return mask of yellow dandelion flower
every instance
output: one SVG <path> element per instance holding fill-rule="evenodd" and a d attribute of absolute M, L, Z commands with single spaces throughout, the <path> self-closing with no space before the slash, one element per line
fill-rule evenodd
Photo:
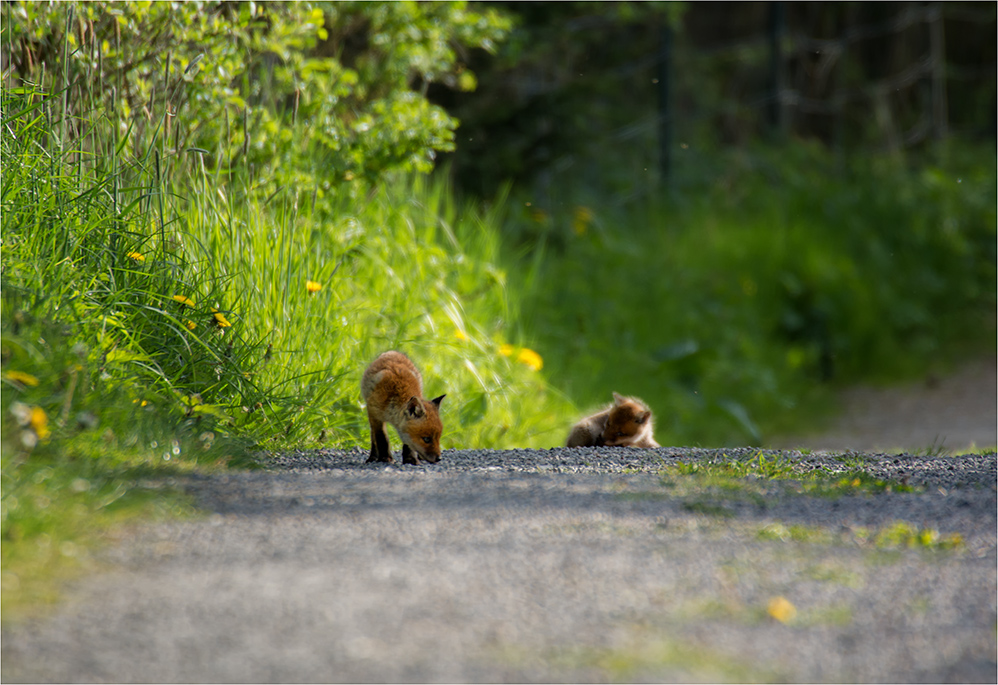
<path fill-rule="evenodd" d="M 306 288 L 309 293 L 312 294 L 322 289 L 323 285 L 320 283 L 314 281 L 308 280 L 306 283 Z"/>
<path fill-rule="evenodd" d="M 591 222 L 594 216 L 592 211 L 590 208 L 583 206 L 575 207 L 573 214 L 573 229 L 576 235 L 582 236 L 586 233 L 588 226 Z"/>
<path fill-rule="evenodd" d="M 127 252 L 127 256 L 133 260 L 140 263 L 145 261 L 145 256 L 138 252 L 133 251 L 128 253 Z"/>
<path fill-rule="evenodd" d="M 216 308 L 212 307 L 211 309 L 215 322 L 219 327 L 223 328 L 232 326 L 231 324 L 222 313 L 217 310 Z"/>
<path fill-rule="evenodd" d="M 190 320 L 186 320 L 185 325 L 189 330 L 193 331 L 196 327 L 196 323 Z"/>
<path fill-rule="evenodd" d="M 39 439 L 43 439 L 47 438 L 50 432 L 47 426 L 48 418 L 45 412 L 41 407 L 36 406 L 31 408 L 30 417 L 30 424 Z"/>
<path fill-rule="evenodd" d="M 931 529 L 923 529 L 918 534 L 918 543 L 925 547 L 929 547 L 938 541 L 939 537 L 938 531 Z"/>
<path fill-rule="evenodd" d="M 25 372 L 14 370 L 12 370 L 5 373 L 5 377 L 9 380 L 15 381 L 28 386 L 37 387 L 39 384 L 39 380 L 34 376 Z"/>
<path fill-rule="evenodd" d="M 173 295 L 172 299 L 182 304 L 184 304 L 190 307 L 195 307 L 194 301 L 189 298 L 182 295 Z"/>
<path fill-rule="evenodd" d="M 528 348 L 521 348 L 516 356 L 517 361 L 526 365 L 535 371 L 540 370 L 543 366 L 543 359 L 538 353 Z M 499 347 L 499 353 L 504 356 L 508 357 L 512 356 L 516 348 L 508 344 L 504 344 Z"/>
<path fill-rule="evenodd" d="M 526 365 L 534 371 L 540 370 L 543 366 L 543 361 L 539 354 L 528 348 L 524 348 L 520 350 L 516 360 Z"/>
<path fill-rule="evenodd" d="M 468 335 L 464 331 L 460 329 L 456 329 L 455 333 L 455 337 L 459 340 L 465 342 L 469 340 Z"/>
<path fill-rule="evenodd" d="M 529 211 L 531 220 L 538 224 L 547 225 L 550 220 L 550 216 L 545 210 L 538 208 L 534 208 Z"/>
<path fill-rule="evenodd" d="M 797 611 L 794 605 L 784 597 L 778 596 L 773 598 L 768 602 L 767 609 L 767 613 L 773 618 L 785 624 L 790 622 L 796 617 Z"/>

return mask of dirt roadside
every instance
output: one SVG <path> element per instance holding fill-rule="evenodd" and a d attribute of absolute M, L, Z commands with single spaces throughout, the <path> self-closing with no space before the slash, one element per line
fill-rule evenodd
<path fill-rule="evenodd" d="M 998 444 L 998 358 L 971 360 L 946 377 L 927 376 L 925 380 L 892 387 L 857 386 L 844 391 L 840 397 L 843 413 L 824 430 L 810 434 L 783 436 L 770 440 L 767 446 L 776 449 L 850 450 L 871 452 L 950 453 L 970 449 L 993 448 Z"/>

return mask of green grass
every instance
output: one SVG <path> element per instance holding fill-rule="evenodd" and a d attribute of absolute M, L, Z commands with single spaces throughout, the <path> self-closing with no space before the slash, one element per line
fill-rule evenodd
<path fill-rule="evenodd" d="M 535 669 L 543 669 L 552 679 L 573 678 L 606 682 L 630 682 L 670 680 L 714 682 L 779 682 L 782 678 L 771 670 L 741 662 L 715 650 L 689 644 L 673 638 L 647 634 L 647 630 L 635 628 L 627 642 L 618 645 L 558 647 L 543 649 L 513 645 L 503 645 L 495 650 L 494 658 L 508 666 L 518 667 L 522 664 Z"/>
<path fill-rule="evenodd" d="M 853 457 L 841 457 L 842 469 L 831 470 L 824 467 L 806 470 L 796 461 L 778 455 L 768 456 L 759 451 L 754 458 L 695 462 L 678 462 L 662 469 L 662 485 L 676 492 L 708 494 L 723 494 L 750 499 L 762 506 L 775 487 L 782 492 L 830 498 L 853 495 L 872 495 L 888 492 L 916 492 L 914 487 L 895 481 L 879 479 L 863 471 L 861 461 Z"/>
<path fill-rule="evenodd" d="M 3 542 L 0 552 L 3 571 L 0 610 L 5 622 L 36 615 L 39 609 L 58 600 L 63 581 L 101 567 L 96 555 L 97 547 L 132 523 L 194 515 L 195 510 L 188 497 L 164 484 L 168 478 L 187 472 L 193 467 L 188 464 L 168 465 L 159 454 L 111 447 L 101 438 L 92 441 L 76 441 L 68 453 L 55 453 L 43 447 L 27 458 L 5 452 L 2 475 L 3 495 L 0 508 L 3 524 Z M 166 452 L 171 453 L 176 447 L 168 445 Z"/>
<path fill-rule="evenodd" d="M 779 523 L 769 524 L 758 530 L 757 537 L 762 540 L 819 544 L 828 544 L 832 543 L 855 545 L 880 552 L 907 549 L 917 549 L 925 551 L 951 551 L 960 549 L 964 546 L 963 537 L 959 533 L 943 534 L 937 530 L 929 528 L 921 528 L 905 521 L 895 521 L 876 530 L 871 530 L 861 527 L 835 534 L 821 527 L 797 525 L 787 526 Z"/>
<path fill-rule="evenodd" d="M 759 147 L 701 156 L 684 167 L 671 194 L 635 177 L 630 196 L 601 193 L 599 183 L 556 182 L 539 193 L 518 189 L 510 208 L 507 250 L 524 311 L 523 325 L 535 339 L 552 383 L 585 408 L 607 402 L 611 391 L 642 397 L 656 413 L 656 435 L 659 443 L 716 446 L 765 443 L 766 437 L 800 428 L 834 406 L 834 389 L 849 382 L 896 380 L 939 369 L 967 354 L 995 354 L 996 179 L 993 147 L 975 149 L 953 140 L 927 158 L 902 160 L 863 155 L 845 164 L 816 145 L 794 144 L 779 148 Z M 606 159 L 607 176 L 626 161 Z"/>
<path fill-rule="evenodd" d="M 760 540 L 769 540 L 785 542 L 802 542 L 816 544 L 827 544 L 831 543 L 860 545 L 860 547 L 881 550 L 918 549 L 930 551 L 943 551 L 956 550 L 963 547 L 963 537 L 958 533 L 943 534 L 933 528 L 920 528 L 905 521 L 896 521 L 873 531 L 861 527 L 837 534 L 833 534 L 819 526 L 804 526 L 800 525 L 788 526 L 778 523 L 769 524 L 760 529 L 757 536 Z"/>
<path fill-rule="evenodd" d="M 723 518 L 732 518 L 735 514 L 731 509 L 721 504 L 703 499 L 687 499 L 682 505 L 685 510 L 694 513 Z"/>
<path fill-rule="evenodd" d="M 731 505 L 736 502 L 747 502 L 764 509 L 774 497 L 805 496 L 833 499 L 846 496 L 871 496 L 891 492 L 913 493 L 921 490 L 899 482 L 880 479 L 862 471 L 862 458 L 842 457 L 842 470 L 815 469 L 803 471 L 797 462 L 778 456 L 768 457 L 759 452 L 754 458 L 741 460 L 731 459 L 708 462 L 678 462 L 663 468 L 661 478 L 662 496 L 679 499 L 684 510 L 713 518 L 730 519 L 736 515 Z M 836 533 L 819 526 L 776 523 L 767 524 L 757 531 L 756 537 L 761 540 L 813 544 L 844 544 L 886 550 L 905 548 L 929 550 L 958 550 L 963 544 L 960 534 L 941 534 L 933 529 L 922 529 L 905 522 L 896 522 L 875 531 L 859 529 Z"/>
<path fill-rule="evenodd" d="M 251 372 L 257 383 L 298 400 L 287 434 L 268 431 L 278 441 L 313 444 L 323 432 L 332 444 L 355 445 L 367 442 L 367 422 L 360 403 L 359 384 L 364 365 L 387 348 L 406 351 L 422 371 L 428 396 L 447 393 L 442 409 L 444 448 L 546 446 L 562 441 L 564 416 L 571 414 L 571 404 L 548 386 L 541 373 L 518 360 L 518 352 L 532 341 L 514 338 L 509 327 L 518 314 L 506 291 L 506 274 L 498 265 L 498 226 L 496 216 L 455 205 L 446 186 L 415 179 L 401 179 L 374 192 L 363 208 L 333 206 L 288 216 L 303 199 L 291 196 L 272 201 L 270 211 L 255 200 L 237 214 L 201 196 L 188 224 L 208 253 L 208 259 L 228 280 L 233 291 L 240 293 L 236 322 L 254 339 L 266 343 L 270 360 L 255 364 Z M 322 286 L 314 293 L 305 289 L 309 280 Z M 508 344 L 515 352 L 504 354 Z"/>
<path fill-rule="evenodd" d="M 748 626 L 759 626 L 777 619 L 768 612 L 766 606 L 744 604 L 741 600 L 710 598 L 685 602 L 676 613 L 684 621 L 701 621 L 706 620 L 735 622 Z M 783 619 L 784 624 L 797 628 L 805 628 L 815 626 L 845 626 L 852 622 L 853 614 L 852 608 L 846 604 L 839 603 L 826 606 L 820 606 L 806 609 L 795 607 L 792 617 Z"/>
<path fill-rule="evenodd" d="M 827 562 L 809 566 L 804 569 L 804 575 L 813 580 L 826 583 L 832 583 L 851 588 L 861 588 L 865 582 L 861 575 L 854 571 L 833 562 Z"/>
<path fill-rule="evenodd" d="M 889 549 L 900 548 L 908 548 L 928 550 L 939 550 L 943 551 L 957 549 L 963 546 L 962 536 L 956 533 L 952 534 L 940 534 L 938 530 L 921 528 L 910 523 L 901 521 L 882 529 L 874 535 L 873 542 L 879 548 Z"/>
<path fill-rule="evenodd" d="M 839 457 L 841 468 L 802 469 L 800 463 L 779 455 L 768 456 L 760 452 L 748 459 L 720 458 L 713 461 L 677 462 L 662 468 L 659 491 L 622 492 L 618 495 L 625 499 L 667 498 L 677 500 L 684 511 L 722 520 L 735 519 L 737 515 L 732 504 L 746 502 L 764 510 L 774 498 L 800 496 L 834 499 L 849 496 L 873 496 L 886 493 L 918 493 L 924 489 L 895 481 L 879 479 L 863 471 L 864 459 L 856 454 Z M 959 533 L 944 534 L 932 528 L 923 528 L 904 521 L 896 521 L 872 530 L 861 527 L 835 532 L 821 526 L 776 522 L 765 524 L 754 532 L 755 538 L 765 541 L 822 545 L 830 544 L 856 546 L 881 553 L 905 549 L 918 549 L 926 551 L 951 551 L 963 548 L 963 538 Z"/>
<path fill-rule="evenodd" d="M 67 365 L 51 363 L 54 351 L 35 343 L 42 329 L 58 329 L 68 347 L 78 351 L 74 376 L 81 384 L 76 398 L 62 398 L 71 410 L 92 389 L 105 407 L 112 391 L 179 421 L 197 418 L 230 435 L 243 435 L 262 443 L 355 445 L 364 442 L 365 421 L 359 399 L 359 379 L 365 364 L 387 348 L 408 351 L 423 372 L 428 393 L 447 392 L 445 447 L 528 446 L 558 443 L 571 403 L 549 388 L 538 368 L 544 359 L 523 350 L 532 342 L 511 331 L 519 312 L 507 295 L 505 273 L 498 265 L 498 215 L 455 205 L 447 186 L 402 177 L 378 188 L 363 202 L 303 197 L 288 188 L 261 200 L 243 179 L 210 174 L 203 166 L 174 163 L 171 180 L 163 177 L 158 159 L 129 157 L 125 144 L 109 149 L 96 139 L 87 155 L 55 146 L 48 132 L 52 101 L 41 92 L 4 92 L 15 136 L 6 140 L 4 276 L 5 372 L 46 379 L 49 370 Z M 11 383 L 16 395 L 28 389 Z"/>
<path fill-rule="evenodd" d="M 286 446 L 357 446 L 369 441 L 358 385 L 364 366 L 384 349 L 399 348 L 410 354 L 422 371 L 427 394 L 448 393 L 442 411 L 445 448 L 539 446 L 559 442 L 572 403 L 548 385 L 540 369 L 544 359 L 524 352 L 533 342 L 511 330 L 519 311 L 508 297 L 505 272 L 497 265 L 498 215 L 456 205 L 446 186 L 399 177 L 358 202 L 324 202 L 286 190 L 260 199 L 246 177 L 213 174 L 201 165 L 184 163 L 187 151 L 163 160 L 155 140 L 121 140 L 94 123 L 100 110 L 67 112 L 58 96 L 27 87 L 0 90 L 4 121 L 12 135 L 3 136 L 2 340 L 2 520 L 5 611 L 47 596 L 79 558 L 51 550 L 90 549 L 121 521 L 154 512 L 161 496 L 149 494 L 141 483 L 166 479 L 175 470 L 254 465 L 253 449 Z M 91 135 L 71 146 L 53 134 L 63 116 Z M 120 499 L 127 516 L 103 500 L 105 490 L 124 493 Z M 40 478 L 39 463 L 54 475 Z M 75 492 L 85 482 L 102 484 Z"/>
<path fill-rule="evenodd" d="M 764 526 L 757 532 L 757 537 L 762 540 L 817 544 L 829 544 L 836 539 L 829 531 L 821 527 L 796 524 L 787 526 L 781 523 L 772 523 Z"/>

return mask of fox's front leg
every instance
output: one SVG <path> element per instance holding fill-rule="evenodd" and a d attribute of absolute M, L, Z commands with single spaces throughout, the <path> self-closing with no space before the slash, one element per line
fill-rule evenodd
<path fill-rule="evenodd" d="M 369 415 L 369 421 L 371 429 L 371 448 L 369 457 L 366 463 L 377 462 L 393 463 L 393 461 L 387 436 L 384 423 Z"/>
<path fill-rule="evenodd" d="M 416 456 L 408 445 L 403 443 L 402 452 L 403 460 L 403 464 L 408 464 L 419 465 L 419 458 Z"/>

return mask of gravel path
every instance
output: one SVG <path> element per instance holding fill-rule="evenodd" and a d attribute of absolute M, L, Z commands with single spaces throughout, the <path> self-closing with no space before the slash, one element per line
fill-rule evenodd
<path fill-rule="evenodd" d="M 195 477 L 184 483 L 210 513 L 205 519 L 152 526 L 108 554 L 115 570 L 80 582 L 56 614 L 40 622 L 4 628 L 2 638 L 3 681 L 227 682 L 588 681 L 807 681 L 996 682 L 996 454 L 945 457 L 766 453 L 793 463 L 804 480 L 815 468 L 848 474 L 857 468 L 896 485 L 880 494 L 824 495 L 802 492 L 804 482 L 747 477 L 714 483 L 677 472 L 675 465 L 759 461 L 757 450 L 596 449 L 447 452 L 435 467 L 365 465 L 362 451 L 321 451 L 280 454 L 271 470 Z M 894 546 L 887 537 L 921 532 L 924 545 Z"/>

